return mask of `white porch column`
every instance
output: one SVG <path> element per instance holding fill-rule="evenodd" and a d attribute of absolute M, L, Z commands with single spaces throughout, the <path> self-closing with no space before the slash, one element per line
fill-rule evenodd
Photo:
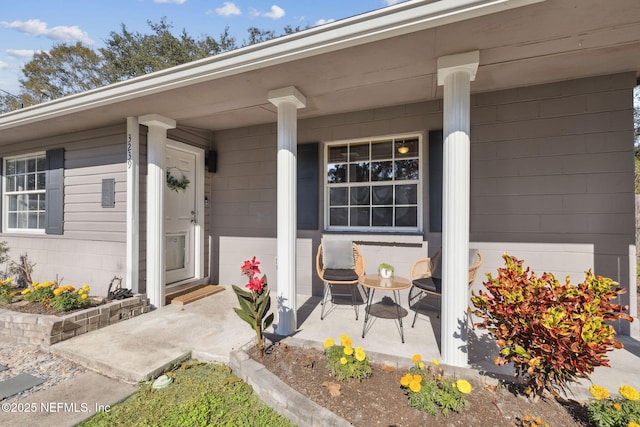
<path fill-rule="evenodd" d="M 467 318 L 466 311 L 469 299 L 468 292 L 469 222 L 470 174 L 470 81 L 474 80 L 479 62 L 479 51 L 464 53 L 438 58 L 438 85 L 444 85 L 443 126 L 444 137 L 443 158 L 443 221 L 442 244 L 442 269 L 441 348 L 443 363 L 454 366 L 466 366 L 468 362 L 467 349 Z"/>
<path fill-rule="evenodd" d="M 126 286 L 131 289 L 135 293 L 139 292 L 139 133 L 139 125 L 137 117 L 127 117 L 127 136 L 126 147 L 127 169 L 127 200 L 126 204 L 127 208 L 126 216 L 127 220 L 126 263 Z"/>
<path fill-rule="evenodd" d="M 281 335 L 292 335 L 297 328 L 296 252 L 297 222 L 296 212 L 297 188 L 296 180 L 297 132 L 297 109 L 305 107 L 306 99 L 295 87 L 291 86 L 268 92 L 269 101 L 277 107 L 278 112 L 277 177 L 277 317 L 277 333 Z"/>
<path fill-rule="evenodd" d="M 629 267 L 629 285 L 628 287 L 629 315 L 635 319 L 632 323 L 622 322 L 622 328 L 628 328 L 628 335 L 635 338 L 640 338 L 640 328 L 639 323 L 640 318 L 638 315 L 638 304 L 633 303 L 637 300 L 638 293 L 637 286 L 634 286 L 635 282 L 634 278 L 637 278 L 637 254 L 635 245 L 629 245 L 628 253 Z M 624 334 L 627 331 L 623 331 Z"/>
<path fill-rule="evenodd" d="M 165 170 L 166 154 L 166 129 L 176 128 L 176 121 L 156 114 L 152 114 L 139 117 L 139 123 L 148 126 L 147 143 L 147 222 L 146 239 L 147 243 L 146 278 L 146 292 L 151 304 L 156 307 L 164 306 L 165 292 L 165 254 L 164 209 L 164 196 L 166 184 Z"/>

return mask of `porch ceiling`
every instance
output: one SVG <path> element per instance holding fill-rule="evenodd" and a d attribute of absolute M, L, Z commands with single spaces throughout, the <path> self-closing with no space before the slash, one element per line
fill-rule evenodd
<path fill-rule="evenodd" d="M 290 85 L 296 86 L 307 98 L 307 107 L 299 111 L 299 117 L 303 118 L 442 98 L 442 88 L 437 86 L 437 57 L 478 49 L 480 53 L 480 67 L 470 89 L 477 93 L 605 74 L 640 70 L 640 5 L 637 0 L 618 0 L 604 3 L 599 0 L 548 0 L 543 2 L 382 40 L 301 59 L 296 59 L 234 75 L 222 77 L 148 93 L 139 93 L 111 103 L 82 111 L 59 115 L 50 119 L 43 118 L 26 126 L 0 126 L 1 144 L 9 144 L 121 122 L 127 117 L 156 113 L 175 119 L 179 124 L 213 131 L 276 121 L 276 109 L 267 99 L 267 91 Z"/>

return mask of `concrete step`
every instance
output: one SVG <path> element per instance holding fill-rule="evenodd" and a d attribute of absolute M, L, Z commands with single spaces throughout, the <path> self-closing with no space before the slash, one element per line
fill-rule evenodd
<path fill-rule="evenodd" d="M 171 366 L 190 358 L 192 353 L 166 343 L 163 344 L 133 337 L 127 337 L 128 339 L 112 342 L 108 345 L 94 343 L 89 339 L 79 340 L 91 334 L 87 334 L 80 337 L 57 344 L 50 348 L 51 352 L 81 365 L 102 375 L 132 384 L 153 379 L 160 375 Z"/>

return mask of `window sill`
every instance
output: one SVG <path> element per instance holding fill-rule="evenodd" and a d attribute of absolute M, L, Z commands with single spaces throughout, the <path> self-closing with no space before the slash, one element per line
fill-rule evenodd
<path fill-rule="evenodd" d="M 348 232 L 332 231 L 324 231 L 322 235 L 333 236 L 339 236 L 342 238 L 350 239 L 364 245 L 389 246 L 419 246 L 421 247 L 424 241 L 424 236 L 420 233 L 410 233 L 374 232 L 368 232 L 356 233 L 352 231 Z"/>
<path fill-rule="evenodd" d="M 17 230 L 9 229 L 11 230 L 6 230 L 2 231 L 1 235 L 4 236 L 15 236 L 19 237 L 30 236 L 42 236 L 46 235 L 45 231 L 43 230 Z"/>

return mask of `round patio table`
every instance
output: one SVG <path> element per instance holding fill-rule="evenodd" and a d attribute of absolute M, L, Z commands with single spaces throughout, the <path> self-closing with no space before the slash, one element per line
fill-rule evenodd
<path fill-rule="evenodd" d="M 404 340 L 402 317 L 408 313 L 400 306 L 399 291 L 409 288 L 411 283 L 408 279 L 397 276 L 390 278 L 383 278 L 379 275 L 366 275 L 361 278 L 360 283 L 366 290 L 367 298 L 365 309 L 365 315 L 362 338 L 364 338 L 367 331 L 367 324 L 372 314 L 372 305 L 374 294 L 376 290 L 383 291 L 392 291 L 393 297 L 393 302 L 389 304 L 385 302 L 385 297 L 381 303 L 374 304 L 378 308 L 373 315 L 376 317 L 389 318 L 397 318 L 399 322 L 399 327 L 402 344 Z M 389 316 L 389 310 L 395 309 L 395 316 Z"/>

